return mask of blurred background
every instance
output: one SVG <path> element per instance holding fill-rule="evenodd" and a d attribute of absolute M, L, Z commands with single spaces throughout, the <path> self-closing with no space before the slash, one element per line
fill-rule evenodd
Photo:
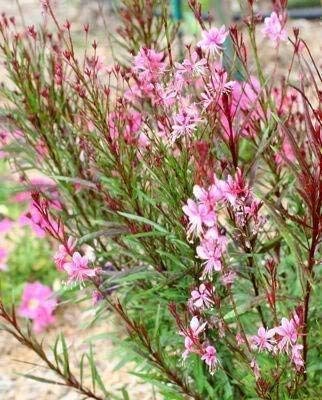
<path fill-rule="evenodd" d="M 52 256 L 55 250 L 52 242 L 34 229 L 24 218 L 30 210 L 30 192 L 23 189 L 19 175 L 13 173 L 0 146 L 0 284 L 1 296 L 7 304 L 19 304 L 25 282 L 39 281 L 57 290 L 62 290 L 61 277 L 56 270 L 52 261 Z M 35 366 L 21 364 L 20 361 L 36 362 L 35 356 L 17 345 L 12 338 L 0 332 L 0 398 L 7 400 L 29 400 L 37 398 L 39 400 L 77 400 L 81 397 L 64 388 L 50 386 L 27 380 L 17 373 L 31 373 L 36 375 L 40 373 Z M 104 61 L 109 64 L 112 60 L 108 37 L 115 32 L 118 25 L 117 14 L 118 1 L 106 0 L 53 0 L 58 18 L 63 23 L 67 18 L 72 24 L 72 30 L 76 43 L 82 51 L 83 29 L 84 23 L 90 23 L 91 37 L 97 39 Z M 289 0 L 289 26 L 298 26 L 320 68 L 321 66 L 322 25 L 321 23 L 322 9 L 320 0 Z M 85 324 L 89 313 L 94 313 L 86 301 L 81 313 L 79 306 L 68 305 L 63 313 L 58 309 L 55 323 L 48 333 L 47 343 L 62 329 L 75 351 L 86 346 L 85 339 L 89 336 L 98 336 L 106 333 L 106 327 L 98 326 L 88 328 Z M 148 400 L 153 398 L 150 387 L 140 385 L 136 379 L 126 374 L 126 369 L 120 366 L 114 371 L 116 364 L 113 360 L 113 347 L 111 338 L 104 336 L 104 351 L 100 352 L 99 364 L 111 383 L 124 383 L 133 397 Z M 16 18 L 18 26 L 38 25 L 45 17 L 41 12 L 40 0 L 0 0 L 0 11 Z M 209 13 L 215 20 L 216 24 L 228 24 L 232 21 L 238 21 L 245 10 L 240 10 L 239 1 L 231 0 L 201 0 L 206 19 Z M 199 29 L 190 12 L 186 0 L 170 0 L 172 18 L 182 21 L 181 35 L 177 45 L 182 47 L 191 40 L 193 35 L 198 35 Z M 278 61 L 281 66 L 289 64 L 289 54 L 287 50 L 281 54 L 276 54 L 273 48 L 266 46 L 259 46 L 261 50 L 261 59 L 268 72 L 274 67 L 274 62 Z M 265 15 L 272 11 L 272 2 L 268 0 L 255 1 L 256 10 Z M 0 82 L 7 80 L 2 63 L 0 69 Z M 35 185 L 44 184 L 42 177 L 34 176 Z M 61 301 L 67 302 L 71 294 L 67 292 L 62 295 Z M 78 336 L 74 333 L 76 329 L 83 328 Z M 5 136 L 0 127 L 0 139 Z M 43 377 L 48 372 L 42 371 Z"/>

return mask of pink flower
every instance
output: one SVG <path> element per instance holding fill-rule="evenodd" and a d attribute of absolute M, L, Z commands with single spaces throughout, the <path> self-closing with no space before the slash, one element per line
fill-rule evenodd
<path fill-rule="evenodd" d="M 205 51 L 209 51 L 211 53 L 219 53 L 219 51 L 223 48 L 222 46 L 224 43 L 229 33 L 226 29 L 224 25 L 222 25 L 220 29 L 218 29 L 214 27 L 212 28 L 208 31 L 203 31 L 202 34 L 202 39 L 198 44 L 198 46 L 202 48 L 201 49 Z"/>
<path fill-rule="evenodd" d="M 88 278 L 96 276 L 98 269 L 96 268 L 88 268 L 89 259 L 85 256 L 81 256 L 80 252 L 74 252 L 71 262 L 68 262 L 63 265 L 63 269 L 66 271 L 69 276 L 69 282 L 82 282 Z"/>
<path fill-rule="evenodd" d="M 13 196 L 12 197 L 13 201 L 20 203 L 25 202 L 29 200 L 30 200 L 31 196 L 29 191 L 23 191 L 18 193 Z"/>
<path fill-rule="evenodd" d="M 58 232 L 59 226 L 57 222 L 49 216 L 46 218 L 43 213 L 39 210 L 40 202 L 39 205 L 36 201 L 32 201 L 29 206 L 29 209 L 19 217 L 19 222 L 21 226 L 29 225 L 34 232 L 38 237 L 44 237 L 46 234 L 46 230 Z M 50 205 L 52 207 L 58 210 L 61 210 L 61 204 L 58 200 L 54 199 L 49 201 L 51 202 L 46 203 L 46 207 Z"/>
<path fill-rule="evenodd" d="M 57 299 L 54 297 L 53 292 L 49 287 L 44 285 L 39 282 L 32 283 L 26 283 L 22 297 L 22 302 L 18 310 L 20 315 L 27 318 L 33 320 L 33 327 L 36 332 L 42 332 L 46 327 L 54 322 L 54 318 L 53 313 L 57 305 Z"/>
<path fill-rule="evenodd" d="M 245 340 L 243 335 L 239 332 L 237 332 L 236 337 L 236 341 L 238 346 L 240 346 L 245 343 Z"/>
<path fill-rule="evenodd" d="M 286 41 L 287 39 L 287 33 L 285 29 L 283 28 L 281 23 L 282 21 L 282 17 L 280 17 L 275 13 L 277 12 L 272 12 L 271 16 L 265 18 L 264 23 L 265 25 L 262 30 L 262 33 L 272 41 L 275 42 L 276 47 L 281 41 Z"/>
<path fill-rule="evenodd" d="M 203 225 L 210 227 L 214 225 L 216 220 L 216 216 L 215 216 L 214 212 L 204 205 L 196 203 L 191 199 L 187 199 L 187 205 L 182 207 L 184 213 L 188 216 L 189 220 L 189 227 L 187 232 L 189 237 L 194 234 L 199 237 L 203 231 Z"/>
<path fill-rule="evenodd" d="M 254 107 L 259 98 L 259 95 L 262 89 L 260 83 L 256 77 L 250 76 L 249 82 L 239 83 L 241 82 L 235 82 L 232 93 L 233 97 L 233 103 L 236 109 L 239 107 L 245 111 L 251 111 Z"/>
<path fill-rule="evenodd" d="M 10 231 L 13 225 L 13 222 L 7 218 L 5 218 L 0 221 L 0 233 L 5 235 L 6 234 Z"/>
<path fill-rule="evenodd" d="M 137 140 L 138 146 L 141 149 L 145 149 L 150 145 L 150 141 L 148 137 L 145 133 L 141 132 L 139 135 Z"/>
<path fill-rule="evenodd" d="M 59 245 L 58 251 L 55 253 L 54 258 L 55 266 L 56 264 L 57 269 L 61 271 L 64 270 L 64 265 L 66 262 L 66 261 L 68 254 L 64 245 Z"/>
<path fill-rule="evenodd" d="M 1 247 L 0 248 L 0 271 L 6 271 L 8 267 L 6 263 L 7 263 L 8 253 L 8 252 L 5 248 Z"/>
<path fill-rule="evenodd" d="M 139 144 L 140 147 L 144 147 L 148 142 L 148 138 L 139 137 L 144 134 L 139 134 L 139 131 L 142 125 L 142 117 L 141 113 L 135 111 L 129 110 L 121 112 L 111 112 L 108 117 L 107 121 L 109 128 L 109 134 L 111 139 L 118 146 L 117 140 L 122 137 L 127 144 L 135 145 Z"/>
<path fill-rule="evenodd" d="M 196 345 L 200 344 L 199 343 L 199 335 L 204 331 L 206 324 L 207 323 L 201 323 L 195 315 L 191 320 L 190 323 L 190 327 L 184 331 L 180 331 L 179 334 L 185 338 L 185 350 L 181 356 L 185 359 L 188 355 L 190 353 L 196 351 Z"/>
<path fill-rule="evenodd" d="M 175 62 L 175 66 L 179 73 L 184 74 L 188 74 L 193 75 L 191 74 L 201 75 L 205 74 L 206 69 L 207 61 L 205 58 L 199 59 L 198 54 L 194 51 L 191 55 L 191 59 L 184 59 L 182 63 Z"/>
<path fill-rule="evenodd" d="M 197 185 L 195 185 L 193 189 L 193 193 L 197 200 L 202 204 L 206 206 L 210 209 L 213 209 L 217 202 L 221 200 L 223 196 L 221 191 L 220 190 L 216 185 L 212 185 L 207 189 L 205 189 Z"/>
<path fill-rule="evenodd" d="M 58 251 L 55 253 L 54 257 L 54 261 L 56 265 L 57 269 L 61 271 L 64 270 L 64 264 L 68 262 L 68 258 L 70 253 L 72 253 L 74 249 L 76 244 L 76 240 L 69 236 L 66 247 L 65 245 L 59 245 Z"/>
<path fill-rule="evenodd" d="M 272 351 L 274 348 L 275 341 L 273 338 L 275 334 L 275 329 L 270 329 L 270 330 L 263 328 L 265 327 L 261 327 L 258 329 L 258 333 L 256 336 L 252 336 L 251 340 L 254 347 L 260 351 L 267 349 L 268 351 Z"/>
<path fill-rule="evenodd" d="M 260 377 L 260 369 L 258 364 L 256 360 L 254 359 L 252 359 L 250 365 L 251 369 L 252 369 L 256 380 L 258 380 Z"/>
<path fill-rule="evenodd" d="M 185 360 L 190 353 L 194 351 L 194 343 L 189 336 L 185 336 L 184 343 L 185 347 L 185 351 L 182 354 L 182 358 Z"/>
<path fill-rule="evenodd" d="M 236 278 L 237 275 L 236 274 L 234 271 L 230 271 L 226 273 L 221 277 L 221 281 L 224 286 L 231 286 L 234 282 Z"/>
<path fill-rule="evenodd" d="M 184 100 L 181 108 L 180 106 L 181 111 L 173 116 L 172 135 L 172 140 L 173 142 L 180 137 L 190 135 L 196 130 L 199 122 L 201 122 L 198 111 L 194 104 L 187 105 Z"/>
<path fill-rule="evenodd" d="M 43 140 L 38 140 L 38 141 L 35 146 L 35 149 L 41 161 L 48 153 L 48 148 L 46 144 Z"/>
<path fill-rule="evenodd" d="M 304 362 L 302 356 L 303 345 L 297 344 L 296 344 L 292 346 L 291 355 L 291 361 L 294 363 L 296 370 L 300 370 L 304 365 Z"/>
<path fill-rule="evenodd" d="M 227 108 L 225 106 L 226 112 L 221 112 L 219 117 L 225 138 L 227 139 L 238 136 L 254 137 L 257 133 L 258 129 L 257 130 L 258 121 L 264 118 L 262 107 L 259 100 L 260 98 L 260 94 L 262 90 L 259 82 L 255 77 L 251 76 L 248 82 L 241 83 L 236 81 L 231 87 L 231 96 Z M 222 100 L 220 103 L 220 110 L 225 109 Z"/>
<path fill-rule="evenodd" d="M 192 338 L 198 339 L 199 334 L 203 332 L 205 328 L 206 324 L 207 323 L 201 323 L 198 318 L 199 317 L 194 316 L 191 320 L 188 328 L 184 331 L 180 331 L 179 334 L 182 336 L 188 336 Z"/>
<path fill-rule="evenodd" d="M 280 337 L 278 341 L 278 348 L 281 350 L 286 349 L 284 350 L 289 351 L 290 347 L 294 345 L 296 342 L 298 337 L 297 330 L 294 320 L 289 320 L 285 318 L 282 318 L 281 324 L 279 327 L 275 328 L 275 331 Z"/>
<path fill-rule="evenodd" d="M 218 361 L 216 349 L 212 346 L 207 346 L 204 350 L 204 352 L 201 358 L 201 360 L 206 361 L 204 362 L 208 365 L 210 372 L 210 373 L 214 373 L 214 371 L 217 365 Z"/>
<path fill-rule="evenodd" d="M 223 197 L 234 207 L 237 203 L 237 199 L 242 201 L 246 200 L 250 193 L 250 192 L 245 182 L 244 178 L 240 169 L 238 169 L 234 177 L 229 175 L 226 182 L 218 180 L 216 184 L 223 194 Z"/>
<path fill-rule="evenodd" d="M 36 235 L 36 236 L 40 237 L 44 237 L 46 233 L 45 229 L 47 225 L 45 221 L 43 220 L 42 216 L 36 207 L 32 204 L 31 204 L 29 209 L 26 213 L 22 214 L 19 218 L 19 222 L 21 226 L 28 225 L 30 226 Z"/>
<path fill-rule="evenodd" d="M 190 323 L 190 329 L 194 337 L 198 337 L 200 333 L 204 331 L 206 324 L 207 323 L 201 323 L 195 315 L 191 320 Z"/>
<path fill-rule="evenodd" d="M 165 67 L 165 63 L 163 62 L 164 58 L 164 52 L 157 53 L 155 50 L 146 48 L 141 48 L 137 56 L 135 56 L 133 70 L 139 74 L 140 79 L 146 80 L 150 80 L 156 78 L 164 71 Z"/>
<path fill-rule="evenodd" d="M 213 302 L 211 299 L 212 293 L 213 292 L 212 288 L 208 287 L 212 284 L 205 285 L 207 284 L 202 283 L 199 287 L 191 292 L 191 300 L 195 307 L 200 308 L 207 308 L 211 306 Z"/>
<path fill-rule="evenodd" d="M 206 109 L 211 106 L 216 106 L 219 104 L 220 98 L 223 93 L 227 94 L 231 92 L 236 84 L 236 81 L 227 81 L 228 76 L 227 72 L 221 69 L 219 71 L 216 69 L 212 72 L 211 79 L 211 84 L 205 85 L 205 90 L 201 94 L 203 108 Z"/>
<path fill-rule="evenodd" d="M 200 244 L 196 249 L 198 257 L 205 261 L 204 264 L 205 268 L 202 277 L 203 278 L 209 275 L 210 277 L 214 271 L 220 271 L 222 267 L 221 257 L 222 257 L 224 252 L 226 251 L 228 242 L 226 237 L 219 234 L 218 230 L 215 227 L 208 230 Z"/>
<path fill-rule="evenodd" d="M 218 201 L 226 200 L 227 198 L 227 193 L 229 190 L 229 183 L 223 180 L 217 179 L 215 175 L 214 189 L 216 192 L 216 196 L 218 197 Z"/>
<path fill-rule="evenodd" d="M 164 88 L 162 85 L 158 84 L 156 86 L 156 90 L 158 97 L 157 102 L 165 106 L 165 107 L 169 107 L 173 105 L 176 101 L 177 95 L 176 91 L 171 87 Z"/>
<path fill-rule="evenodd" d="M 276 154 L 275 158 L 276 162 L 278 165 L 282 165 L 287 163 L 287 161 L 294 162 L 296 159 L 296 155 L 294 149 L 294 148 L 290 142 L 287 138 L 288 137 L 284 137 L 281 150 Z"/>
<path fill-rule="evenodd" d="M 125 116 L 126 120 L 125 130 L 126 134 L 125 135 L 126 139 L 132 137 L 134 133 L 136 133 L 140 130 L 142 123 L 142 116 L 140 112 L 132 111 L 128 111 L 125 115 L 121 115 L 120 117 L 122 120 Z"/>

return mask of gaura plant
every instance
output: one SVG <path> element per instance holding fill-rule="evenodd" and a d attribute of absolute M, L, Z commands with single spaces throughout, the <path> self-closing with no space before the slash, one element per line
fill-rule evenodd
<path fill-rule="evenodd" d="M 33 194 L 33 221 L 57 242 L 55 263 L 69 284 L 91 294 L 98 308 L 97 319 L 116 317 L 122 339 L 120 347 L 127 349 L 124 360 L 136 361 L 135 371 L 140 378 L 153 384 L 165 399 L 316 399 L 321 389 L 319 354 L 320 331 L 318 286 L 321 256 L 321 214 L 322 190 L 321 73 L 298 29 L 287 26 L 286 1 L 274 1 L 274 11 L 264 22 L 253 10 L 253 1 L 247 1 L 248 13 L 239 25 L 215 27 L 204 22 L 199 2 L 190 0 L 189 5 L 201 30 L 201 37 L 186 46 L 184 60 L 177 55 L 175 36 L 177 27 L 170 23 L 164 1 L 123 0 L 121 11 L 118 46 L 126 49 L 128 56 L 107 66 L 99 55 L 97 42 L 85 47 L 83 56 L 78 56 L 70 23 L 59 22 L 49 1 L 43 1 L 44 11 L 56 27 L 50 33 L 45 26 L 18 31 L 14 20 L 3 16 L 1 22 L 1 49 L 10 83 L 1 87 L 8 106 L 2 110 L 3 126 L 23 134 L 8 141 L 3 150 L 10 153 L 11 165 L 28 180 L 27 169 L 38 170 L 55 181 L 56 191 L 37 190 Z M 29 328 L 25 329 L 15 313 L 1 304 L 3 328 L 36 353 L 58 376 L 60 384 L 74 388 L 86 398 L 103 399 L 128 399 L 127 391 L 108 390 L 96 367 L 93 352 L 80 356 L 79 374 L 72 371 L 65 339 L 61 335 L 53 345 L 54 362 Z M 291 52 L 289 68 L 280 68 L 277 57 L 272 75 L 266 73 L 258 46 L 258 38 L 274 50 Z M 91 371 L 92 388 L 83 383 L 84 371 Z M 229 39 L 234 50 L 230 59 L 224 52 Z M 88 24 L 84 28 L 85 43 L 89 42 L 89 28 Z M 84 252 L 84 245 L 92 249 L 92 258 Z"/>

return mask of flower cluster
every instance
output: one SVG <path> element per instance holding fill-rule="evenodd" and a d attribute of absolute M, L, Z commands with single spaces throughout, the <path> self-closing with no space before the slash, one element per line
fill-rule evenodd
<path fill-rule="evenodd" d="M 201 242 L 196 248 L 197 255 L 203 262 L 204 268 L 200 279 L 212 278 L 213 272 L 219 272 L 223 270 L 223 258 L 227 251 L 228 239 L 219 221 L 219 215 L 225 206 L 229 211 L 229 215 L 240 230 L 251 222 L 256 232 L 265 221 L 259 214 L 261 203 L 256 199 L 247 185 L 241 171 L 238 169 L 234 177 L 228 176 L 226 180 L 214 179 L 214 183 L 206 189 L 197 185 L 192 189 L 196 200 L 189 199 L 183 209 L 189 220 L 187 232 L 189 238 L 197 238 Z M 270 329 L 260 327 L 257 334 L 251 337 L 250 341 L 252 348 L 261 352 L 266 350 L 275 354 L 278 352 L 287 354 L 297 370 L 301 370 L 304 364 L 301 354 L 303 346 L 297 342 L 300 325 L 299 317 L 296 315 L 290 320 L 283 318 L 280 326 Z M 205 341 L 201 341 L 200 334 L 205 331 L 207 322 L 201 323 L 198 318 L 194 315 L 188 329 L 179 333 L 185 337 L 185 351 L 182 356 L 186 358 L 189 353 L 193 352 L 199 354 L 213 372 L 218 361 L 216 349 Z M 191 292 L 188 309 L 193 315 L 197 309 L 207 309 L 214 304 L 213 296 L 214 290 L 211 283 L 205 282 Z M 222 273 L 221 280 L 224 285 L 232 285 L 237 274 L 225 267 L 226 272 Z M 259 377 L 260 373 L 255 359 L 253 359 L 253 367 L 255 376 Z M 238 345 L 244 344 L 247 339 L 238 334 L 236 338 Z"/>
<path fill-rule="evenodd" d="M 52 218 L 50 220 L 44 217 L 40 211 L 36 201 L 33 198 L 33 193 L 38 193 L 40 192 L 46 194 L 46 204 L 47 202 L 49 207 L 59 211 L 62 207 L 57 190 L 56 184 L 50 179 L 42 177 L 34 177 L 28 182 L 23 182 L 26 186 L 23 191 L 19 192 L 13 197 L 13 201 L 20 203 L 26 203 L 27 209 L 19 216 L 18 221 L 20 226 L 29 226 L 37 237 L 42 238 L 46 235 L 47 231 L 53 229 L 58 230 L 58 223 Z"/>
<path fill-rule="evenodd" d="M 86 255 L 82 256 L 78 251 L 74 251 L 76 244 L 76 242 L 73 238 L 69 238 L 66 244 L 61 244 L 58 249 L 54 256 L 54 259 L 57 269 L 61 271 L 65 271 L 69 277 L 68 282 L 71 283 L 76 283 L 74 282 L 82 283 L 87 280 L 96 276 L 99 270 L 98 268 L 92 268 L 88 265 L 90 264 L 88 257 Z"/>
<path fill-rule="evenodd" d="M 206 189 L 196 185 L 193 190 L 196 200 L 189 199 L 183 209 L 189 220 L 187 233 L 189 238 L 194 237 L 200 239 L 200 244 L 197 248 L 197 254 L 204 262 L 205 270 L 204 268 L 203 278 L 215 271 L 220 271 L 222 268 L 222 256 L 226 252 L 228 241 L 223 228 L 219 223 L 218 210 L 224 206 L 229 208 L 232 212 L 234 221 L 238 227 L 243 228 L 251 219 L 254 223 L 253 230 L 257 230 L 264 220 L 259 213 L 261 202 L 256 199 L 247 185 L 240 170 L 237 170 L 235 177 L 228 176 L 226 180 L 221 180 L 214 177 L 214 183 Z"/>
<path fill-rule="evenodd" d="M 202 323 L 195 315 L 191 320 L 188 328 L 185 328 L 180 331 L 179 334 L 184 337 L 185 349 L 183 356 L 184 360 L 190 353 L 195 353 L 200 355 L 201 359 L 206 363 L 209 368 L 210 372 L 213 373 L 217 367 L 218 361 L 216 349 L 212 346 L 201 342 L 201 336 L 205 329 L 206 323 Z"/>
<path fill-rule="evenodd" d="M 219 51 L 223 50 L 223 45 L 229 33 L 224 25 L 223 25 L 218 30 L 215 26 L 208 31 L 203 31 L 202 34 L 202 39 L 198 44 L 203 50 L 208 51 L 211 53 L 219 53 Z"/>
<path fill-rule="evenodd" d="M 114 109 L 107 115 L 108 135 L 116 152 L 120 151 L 120 143 L 128 145 L 141 156 L 147 149 L 151 149 L 151 142 L 159 139 L 177 151 L 176 145 L 178 141 L 190 138 L 201 128 L 215 123 L 218 132 L 229 146 L 235 146 L 240 137 L 254 137 L 260 128 L 260 119 L 264 117 L 262 106 L 260 101 L 262 89 L 257 79 L 253 75 L 241 82 L 229 79 L 229 75 L 223 66 L 222 60 L 215 57 L 223 50 L 223 44 L 229 32 L 223 25 L 220 29 L 214 28 L 202 32 L 203 38 L 195 48 L 190 48 L 182 62 L 176 62 L 170 67 L 166 52 L 158 52 L 154 48 L 142 47 L 137 54 L 133 57 L 131 69 L 124 71 L 118 66 L 110 67 L 108 74 L 118 80 L 125 76 L 127 89 L 124 95 L 117 98 Z M 156 114 L 151 119 L 147 110 L 152 104 Z M 146 107 L 138 107 L 138 104 L 148 105 Z M 155 130 L 151 136 L 151 126 Z"/>
<path fill-rule="evenodd" d="M 197 185 L 192 189 L 196 200 L 189 199 L 183 209 L 189 220 L 187 232 L 189 238 L 197 238 L 200 242 L 196 249 L 197 256 L 203 261 L 203 271 L 200 279 L 212 278 L 214 272 L 221 272 L 224 268 L 221 278 L 223 284 L 227 286 L 232 284 L 236 276 L 235 272 L 227 267 L 223 268 L 223 259 L 227 251 L 228 243 L 228 238 L 224 230 L 219 221 L 219 214 L 225 206 L 229 209 L 237 226 L 241 228 L 245 226 L 250 220 L 258 222 L 260 218 L 259 213 L 260 203 L 254 196 L 249 188 L 246 184 L 241 171 L 238 169 L 234 177 L 228 176 L 226 180 L 222 180 L 214 177 L 214 183 L 206 188 Z M 185 358 L 190 351 L 197 352 L 213 371 L 217 363 L 216 351 L 214 347 L 209 345 L 201 345 L 199 339 L 199 335 L 192 332 L 201 332 L 200 327 L 193 329 L 198 320 L 192 318 L 192 324 L 185 337 L 185 342 L 186 350 L 184 354 Z M 189 309 L 193 314 L 193 306 L 196 308 L 209 308 L 213 303 L 213 289 L 211 283 L 203 283 L 196 289 L 191 292 L 190 306 Z M 205 328 L 205 324 L 201 324 L 202 330 Z"/>
<path fill-rule="evenodd" d="M 229 80 L 227 71 L 223 68 L 222 61 L 213 58 L 223 50 L 223 45 L 229 33 L 224 25 L 220 29 L 214 28 L 202 32 L 203 38 L 194 49 L 189 50 L 187 56 L 181 63 L 175 62 L 173 71 L 167 67 L 166 55 L 149 48 L 141 48 L 139 52 L 134 58 L 131 72 L 133 81 L 122 102 L 130 102 L 131 108 L 124 107 L 122 111 L 122 122 L 127 118 L 124 114 L 129 113 L 137 101 L 148 101 L 157 106 L 158 112 L 155 116 L 160 137 L 167 142 L 174 144 L 178 139 L 192 136 L 200 126 L 213 116 L 214 112 L 218 114 L 218 123 L 223 136 L 227 139 L 239 135 L 249 136 L 255 134 L 259 119 L 262 114 L 259 100 L 261 88 L 255 77 L 250 77 L 250 80 L 242 83 Z M 191 88 L 195 88 L 195 95 L 191 94 Z M 141 122 L 145 121 L 145 116 L 141 115 Z"/>
<path fill-rule="evenodd" d="M 304 364 L 302 356 L 303 345 L 298 343 L 300 326 L 300 321 L 298 316 L 296 313 L 292 319 L 282 318 L 280 326 L 275 327 L 271 329 L 265 329 L 264 327 L 260 327 L 257 334 L 251 337 L 252 346 L 260 352 L 265 351 L 272 352 L 273 354 L 280 353 L 278 352 L 287 354 L 297 370 L 301 370 L 303 368 Z"/>

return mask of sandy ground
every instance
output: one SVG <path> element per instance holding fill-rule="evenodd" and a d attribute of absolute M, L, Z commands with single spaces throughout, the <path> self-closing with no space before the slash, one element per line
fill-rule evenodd
<path fill-rule="evenodd" d="M 8 334 L 0 332 L 0 399 L 7 400 L 56 400 L 81 400 L 81 396 L 67 388 L 56 386 L 51 386 L 28 380 L 17 374 L 27 373 L 44 377 L 52 377 L 51 373 L 44 369 L 20 363 L 19 361 L 27 360 L 31 362 L 38 362 L 37 356 L 21 346 Z M 120 387 L 126 385 L 132 399 L 149 400 L 153 399 L 151 387 L 147 385 L 141 385 L 133 375 L 127 374 L 128 370 L 124 366 L 121 370 L 113 371 L 118 360 L 110 356 L 114 346 L 110 340 L 105 340 L 96 344 L 96 350 L 99 354 L 98 361 L 99 368 L 103 371 L 103 378 L 109 388 L 113 385 Z M 89 330 L 79 330 L 79 325 L 83 323 L 86 316 L 75 307 L 69 307 L 58 319 L 58 324 L 46 334 L 45 342 L 50 343 L 54 337 L 62 331 L 66 335 L 67 343 L 72 349 L 72 354 L 76 354 L 88 346 L 85 342 L 90 336 L 107 332 L 110 328 L 108 323 L 104 326 L 95 327 Z M 77 9 L 71 5 L 72 1 L 68 0 L 59 0 L 59 15 L 75 22 L 76 29 L 80 29 L 83 22 L 92 17 L 95 22 L 94 27 L 98 32 L 102 24 L 97 13 L 97 4 L 94 0 L 91 6 Z M 301 30 L 303 38 L 307 40 L 309 45 L 312 45 L 312 53 L 322 69 L 321 47 L 322 27 L 321 22 L 310 22 L 301 20 L 291 22 L 289 26 L 298 26 Z M 39 22 L 42 17 L 40 13 L 39 1 L 33 0 L 20 0 L 21 8 L 27 25 Z M 288 65 L 290 50 L 287 48 L 277 56 L 273 48 L 265 47 L 265 51 L 260 50 L 260 55 L 262 62 L 266 64 L 268 73 L 272 61 L 278 56 L 282 66 Z M 0 0 L 0 12 L 5 12 L 9 15 L 18 15 L 17 7 L 15 1 Z M 260 41 L 260 49 L 264 47 Z"/>
<path fill-rule="evenodd" d="M 43 367 L 44 363 L 31 351 L 23 347 L 8 334 L 0 331 L 0 399 L 7 400 L 56 400 L 79 400 L 84 397 L 66 387 L 45 384 L 28 379 L 18 374 L 29 374 L 47 379 L 59 380 L 52 372 Z M 47 346 L 52 344 L 57 336 L 63 332 L 68 346 L 71 359 L 72 371 L 78 376 L 78 368 L 81 354 L 89 350 L 89 339 L 111 333 L 114 325 L 110 319 L 89 329 L 80 328 L 89 320 L 91 311 L 81 311 L 78 307 L 68 306 L 62 315 L 58 313 L 57 322 L 45 335 L 39 335 L 39 339 L 44 338 L 44 346 L 47 350 L 50 358 L 51 353 Z M 115 344 L 105 336 L 103 340 L 93 340 L 92 342 L 97 362 L 97 367 L 108 390 L 112 390 L 116 392 L 123 387 L 127 389 L 133 399 L 152 400 L 152 388 L 148 385 L 142 385 L 135 376 L 128 373 L 129 366 L 114 370 L 120 360 L 115 355 Z M 37 364 L 36 366 L 24 363 L 24 361 Z M 89 375 L 86 381 L 90 388 Z"/>

